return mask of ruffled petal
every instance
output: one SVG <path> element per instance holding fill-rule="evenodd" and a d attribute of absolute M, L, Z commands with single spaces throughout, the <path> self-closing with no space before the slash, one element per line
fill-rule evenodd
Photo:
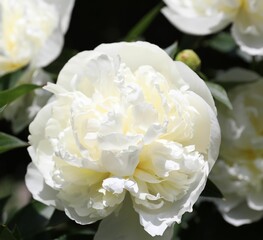
<path fill-rule="evenodd" d="M 114 59 L 102 53 L 95 51 L 84 51 L 71 58 L 68 62 L 63 68 L 59 74 L 57 84 L 65 89 L 69 91 L 79 91 L 83 93 L 88 97 L 90 97 L 95 93 L 95 89 L 105 96 L 111 94 L 111 96 L 115 92 L 113 84 L 114 78 L 117 72 L 119 65 L 119 60 L 114 61 Z"/>
<path fill-rule="evenodd" d="M 209 170 L 208 164 L 205 164 L 204 166 L 197 175 L 194 182 L 190 185 L 186 195 L 179 199 L 174 202 L 162 201 L 161 207 L 153 208 L 142 205 L 143 202 L 137 201 L 139 200 L 133 197 L 135 211 L 139 214 L 140 218 L 140 222 L 143 227 L 145 231 L 147 231 L 150 235 L 155 236 L 163 235 L 167 228 L 169 228 L 174 223 L 180 223 L 182 215 L 186 212 L 192 212 L 194 203 L 196 202 L 205 186 L 207 177 Z"/>
<path fill-rule="evenodd" d="M 160 72 L 167 80 L 171 84 L 171 88 L 175 86 L 177 88 L 186 85 L 184 81 L 180 76 L 176 67 L 173 61 L 167 54 L 164 50 L 155 45 L 144 42 L 126 43 L 128 42 L 119 42 L 121 43 L 103 44 L 99 45 L 95 50 L 96 51 L 108 54 L 116 59 L 121 58 L 121 62 L 125 63 L 134 73 L 140 66 L 147 65 L 151 66 L 156 71 Z"/>

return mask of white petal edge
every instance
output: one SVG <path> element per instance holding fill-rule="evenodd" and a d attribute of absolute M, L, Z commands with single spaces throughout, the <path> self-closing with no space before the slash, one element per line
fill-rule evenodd
<path fill-rule="evenodd" d="M 240 47 L 241 50 L 250 55 L 263 55 L 263 44 L 262 40 L 263 36 L 263 32 L 260 33 L 260 36 L 251 34 L 244 32 L 242 32 L 238 29 L 241 27 L 237 25 L 241 23 L 241 22 L 237 20 L 236 20 L 231 29 L 232 36 L 233 36 L 236 42 Z M 251 26 L 247 26 L 247 28 L 252 27 L 253 27 L 253 23 L 251 23 Z"/>
<path fill-rule="evenodd" d="M 61 52 L 62 49 L 64 44 L 64 38 L 62 33 L 60 29 L 58 27 L 51 35 L 47 40 L 44 45 L 32 60 L 31 63 L 31 67 L 33 67 L 38 68 L 47 66 L 47 65 L 58 57 Z"/>
<path fill-rule="evenodd" d="M 32 194 L 34 198 L 35 199 L 49 206 L 53 206 L 57 208 L 58 209 L 62 210 L 63 208 L 59 201 L 57 200 L 56 196 L 58 192 L 46 184 L 42 176 L 33 163 L 28 164 L 27 172 L 25 178 L 25 182 L 27 187 Z"/>
<path fill-rule="evenodd" d="M 75 0 L 55 0 L 57 1 L 51 0 L 44 0 L 50 4 L 54 4 L 60 15 L 61 21 L 61 29 L 64 34 L 67 32 L 70 22 L 72 12 L 75 2 Z"/>
<path fill-rule="evenodd" d="M 216 113 L 216 109 L 214 101 L 211 93 L 209 89 L 205 83 L 203 79 L 202 79 L 193 71 L 185 64 L 179 61 L 176 61 L 174 62 L 178 70 L 185 81 L 190 86 L 190 90 L 194 92 L 203 98 L 210 106 L 215 113 Z"/>
<path fill-rule="evenodd" d="M 254 222 L 258 220 L 263 216 L 263 212 L 254 210 L 247 206 L 248 205 L 244 202 L 227 212 L 223 213 L 223 218 L 229 223 L 235 226 L 240 226 L 246 224 L 248 224 Z"/>
<path fill-rule="evenodd" d="M 110 87 L 111 82 L 107 82 L 107 84 L 96 84 L 95 80 L 99 83 L 100 78 L 102 72 L 104 75 L 104 70 L 100 65 L 100 60 L 107 61 L 107 64 L 111 64 L 111 71 L 115 71 L 119 63 L 118 61 L 114 62 L 111 58 L 107 56 L 103 53 L 95 51 L 84 51 L 79 53 L 70 59 L 62 69 L 59 74 L 57 82 L 57 85 L 61 86 L 69 91 L 80 91 L 84 92 L 86 96 L 92 95 L 94 91 L 94 85 L 98 85 L 105 88 Z M 78 88 L 78 84 L 81 80 L 81 82 L 85 81 L 85 89 L 80 89 Z M 95 64 L 96 70 L 100 72 L 96 73 L 90 71 L 92 64 Z M 87 91 L 84 90 L 88 89 Z"/>
<path fill-rule="evenodd" d="M 165 7 L 161 9 L 161 11 L 171 24 L 178 28 L 180 31 L 191 34 L 196 35 L 206 35 L 214 33 L 219 31 L 225 28 L 231 21 L 231 19 L 222 14 L 219 14 L 215 16 L 209 17 L 195 17 L 191 18 L 179 15 L 174 12 L 169 8 Z"/>
<path fill-rule="evenodd" d="M 254 192 L 250 191 L 252 192 L 248 193 L 247 199 L 247 203 L 250 208 L 257 211 L 262 211 L 263 209 L 263 195 L 261 191 L 260 192 L 252 191 Z"/>
<path fill-rule="evenodd" d="M 47 122 L 51 115 L 52 109 L 52 103 L 49 103 L 43 107 L 36 116 L 29 126 L 29 131 L 31 135 L 29 137 L 30 144 L 32 144 L 32 146 L 37 146 L 40 141 L 45 138 L 45 127 Z"/>
<path fill-rule="evenodd" d="M 131 43 L 124 42 L 108 44 L 102 44 L 95 48 L 95 51 L 101 52 L 110 55 L 114 59 L 121 57 L 121 62 L 124 62 L 134 73 L 140 66 L 147 65 L 152 67 L 163 75 L 171 85 L 171 87 L 179 88 L 185 84 L 178 71 L 174 64 L 174 62 L 168 55 L 164 50 L 153 44 L 147 42 L 143 42 L 140 41 Z"/>
<path fill-rule="evenodd" d="M 206 184 L 207 177 L 209 172 L 209 167 L 207 163 L 197 177 L 194 183 L 190 187 L 187 194 L 183 197 L 173 203 L 167 202 L 162 206 L 160 210 L 147 209 L 140 205 L 135 203 L 136 199 L 134 199 L 134 207 L 135 211 L 139 214 L 140 218 L 140 222 L 144 227 L 147 232 L 153 236 L 159 236 L 163 235 L 164 231 L 170 227 L 174 222 L 180 223 L 182 217 L 185 212 L 192 212 L 193 206 L 199 197 L 204 188 Z"/>

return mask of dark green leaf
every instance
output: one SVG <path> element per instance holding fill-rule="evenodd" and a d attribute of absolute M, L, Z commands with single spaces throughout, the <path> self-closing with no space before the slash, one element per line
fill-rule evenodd
<path fill-rule="evenodd" d="M 231 110 L 233 109 L 232 105 L 224 88 L 218 84 L 217 84 L 210 82 L 205 82 L 210 90 L 214 98 L 225 105 L 226 106 Z"/>
<path fill-rule="evenodd" d="M 84 230 L 81 230 L 73 231 L 69 234 L 72 235 L 85 235 L 86 236 L 95 235 L 96 232 L 92 229 L 88 229 L 88 228 Z"/>
<path fill-rule="evenodd" d="M 55 210 L 50 219 L 48 225 L 49 227 L 53 227 L 67 222 L 70 219 L 65 215 L 64 211 Z"/>
<path fill-rule="evenodd" d="M 168 55 L 173 59 L 174 59 L 178 49 L 178 43 L 177 41 L 175 42 L 171 45 L 166 48 L 165 50 Z"/>
<path fill-rule="evenodd" d="M 0 225 L 0 240 L 17 240 L 13 234 L 8 228 L 8 227 L 4 225 Z"/>
<path fill-rule="evenodd" d="M 2 106 L 4 107 L 0 107 L 0 113 L 4 111 L 7 105 Z"/>
<path fill-rule="evenodd" d="M 44 205 L 38 202 L 33 202 L 20 210 L 20 211 L 16 213 L 12 219 L 8 222 L 8 226 L 11 228 L 18 227 L 20 231 L 23 238 L 31 238 L 35 235 L 41 232 L 44 232 L 50 218 L 54 211 L 54 208 Z"/>
<path fill-rule="evenodd" d="M 0 90 L 5 90 L 10 88 L 14 86 L 20 78 L 24 72 L 25 70 L 25 68 L 21 68 L 23 69 L 20 69 L 14 72 L 10 73 L 7 74 L 1 77 L 0 78 Z"/>
<path fill-rule="evenodd" d="M 14 88 L 2 91 L 0 91 L 0 108 L 10 103 L 19 97 L 20 97 L 32 91 L 37 88 L 38 88 L 42 87 L 37 85 L 31 84 L 24 84 L 19 86 L 18 86 Z"/>
<path fill-rule="evenodd" d="M 13 236 L 17 239 L 22 239 L 21 236 L 21 234 L 17 226 L 14 226 L 16 227 L 12 230 Z"/>
<path fill-rule="evenodd" d="M 127 35 L 124 40 L 127 41 L 131 41 L 138 40 L 140 37 L 152 22 L 159 13 L 161 8 L 163 7 L 163 3 L 160 3 L 152 9 L 136 24 Z"/>
<path fill-rule="evenodd" d="M 216 50 L 223 53 L 227 53 L 235 49 L 236 45 L 235 41 L 233 39 L 230 34 L 225 32 L 222 32 L 216 35 L 204 42 L 205 47 L 207 47 L 207 46 Z"/>
<path fill-rule="evenodd" d="M 67 240 L 67 236 L 65 235 L 63 235 L 59 237 L 55 240 Z"/>
<path fill-rule="evenodd" d="M 222 198 L 223 198 L 223 195 L 216 185 L 209 179 L 208 178 L 205 188 L 201 194 L 201 196 L 207 197 Z"/>
<path fill-rule="evenodd" d="M 0 199 L 0 222 L 2 222 L 2 220 L 3 210 L 8 200 L 9 200 L 10 196 L 6 196 Z"/>
<path fill-rule="evenodd" d="M 16 148 L 28 146 L 29 145 L 25 142 L 13 136 L 6 134 L 2 132 L 0 132 L 0 153 L 2 153 Z"/>
<path fill-rule="evenodd" d="M 194 50 L 198 48 L 204 37 L 202 36 L 197 36 L 193 35 L 183 34 L 183 35 L 179 43 L 178 50 L 178 52 L 183 50 L 186 49 L 190 49 Z"/>
<path fill-rule="evenodd" d="M 220 84 L 228 84 L 232 83 L 236 85 L 238 85 L 244 83 L 249 83 L 254 82 L 262 78 L 259 74 L 255 72 L 248 69 L 243 68 L 239 67 L 235 67 L 231 68 L 226 71 L 218 71 L 214 80 L 215 81 Z"/>

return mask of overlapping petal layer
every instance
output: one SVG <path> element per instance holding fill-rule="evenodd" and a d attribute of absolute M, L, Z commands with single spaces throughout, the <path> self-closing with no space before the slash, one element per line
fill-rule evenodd
<path fill-rule="evenodd" d="M 159 47 L 145 42 L 102 44 L 93 51 L 81 52 L 70 60 L 61 71 L 56 84 L 49 84 L 44 88 L 54 94 L 53 100 L 41 110 L 30 126 L 30 143 L 29 152 L 32 159 L 26 178 L 27 186 L 36 199 L 64 210 L 69 217 L 81 224 L 88 224 L 105 218 L 106 222 L 111 217 L 115 223 L 119 211 L 120 217 L 127 206 L 135 211 L 134 215 L 140 222 L 138 235 L 143 234 L 142 228 L 152 236 L 171 236 L 167 228 L 180 221 L 183 214 L 190 211 L 205 186 L 207 176 L 218 155 L 220 136 L 213 99 L 208 89 L 201 79 L 187 67 L 175 62 Z M 106 233 L 110 228 L 103 222 L 96 239 L 102 239 L 100 232 Z M 111 232 L 106 236 L 112 236 Z M 130 239 L 128 235 L 124 239 Z"/>

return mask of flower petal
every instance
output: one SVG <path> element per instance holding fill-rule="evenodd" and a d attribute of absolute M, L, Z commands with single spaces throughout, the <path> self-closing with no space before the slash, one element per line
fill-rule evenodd
<path fill-rule="evenodd" d="M 55 0 L 57 1 L 49 0 L 44 0 L 47 2 L 54 4 L 59 12 L 61 20 L 61 29 L 63 33 L 66 33 L 68 29 L 70 21 L 71 15 L 75 2 L 75 0 Z"/>
<path fill-rule="evenodd" d="M 31 62 L 31 66 L 36 68 L 40 67 L 44 67 L 57 58 L 61 52 L 62 48 L 64 44 L 64 39 L 60 29 L 57 28 L 45 42 L 44 45 L 36 55 Z"/>
<path fill-rule="evenodd" d="M 149 208 L 142 205 L 138 199 L 134 198 L 134 207 L 135 211 L 139 214 L 140 218 L 140 222 L 144 227 L 145 231 L 147 231 L 150 235 L 155 236 L 163 235 L 167 228 L 169 228 L 175 222 L 180 223 L 182 215 L 186 212 L 192 212 L 193 205 L 197 200 L 200 194 L 204 188 L 206 183 L 207 176 L 209 171 L 207 163 L 203 168 L 197 175 L 195 181 L 190 185 L 188 190 L 186 194 L 180 199 L 178 199 L 174 202 L 169 202 L 165 201 L 160 208 Z"/>
<path fill-rule="evenodd" d="M 168 20 L 175 26 L 180 30 L 187 33 L 197 35 L 205 35 L 214 33 L 225 28 L 231 21 L 231 19 L 227 18 L 224 14 L 219 14 L 211 16 L 199 16 L 191 17 L 181 16 L 173 11 L 171 8 L 165 7 L 161 9 L 161 11 Z"/>
<path fill-rule="evenodd" d="M 119 66 L 119 60 L 115 58 L 115 60 L 104 54 L 96 51 L 84 51 L 71 58 L 68 62 L 63 68 L 59 74 L 57 84 L 63 87 L 69 91 L 79 91 L 83 93 L 88 97 L 91 97 L 95 92 L 95 88 L 101 93 L 105 96 L 108 94 L 112 94 L 115 92 L 113 82 Z"/>
<path fill-rule="evenodd" d="M 216 113 L 216 110 L 214 101 L 210 91 L 203 80 L 193 71 L 185 64 L 179 61 L 175 61 L 175 64 L 178 70 L 188 85 L 189 83 L 190 89 L 190 90 L 194 92 L 198 95 L 200 96 L 208 103 L 215 113 Z"/>
<path fill-rule="evenodd" d="M 149 65 L 164 76 L 171 85 L 177 88 L 186 84 L 181 78 L 176 67 L 175 66 L 173 61 L 167 54 L 164 50 L 155 45 L 144 42 L 126 43 L 128 42 L 119 42 L 121 43 L 103 44 L 99 45 L 94 51 L 102 52 L 108 54 L 114 58 L 120 57 L 122 62 L 123 62 L 134 72 L 141 66 L 145 65 Z"/>
<path fill-rule="evenodd" d="M 260 23 L 261 25 L 262 19 L 259 23 L 257 19 L 253 19 L 253 13 L 249 18 L 249 22 L 246 21 L 248 21 L 246 17 L 246 15 L 242 15 L 240 14 L 234 23 L 231 29 L 232 33 L 233 36 L 238 45 L 240 46 L 241 50 L 251 55 L 262 55 L 263 53 L 263 44 L 262 40 L 263 36 L 263 31 L 262 26 L 258 24 Z"/>
<path fill-rule="evenodd" d="M 242 225 L 251 223 L 258 220 L 262 217 L 263 213 L 262 211 L 257 211 L 252 209 L 244 202 L 240 204 L 226 213 L 223 213 L 223 216 L 226 221 L 235 226 L 240 226 Z"/>
<path fill-rule="evenodd" d="M 57 208 L 61 210 L 64 208 L 62 206 L 55 196 L 59 193 L 57 191 L 50 187 L 45 183 L 42 175 L 37 169 L 33 163 L 29 163 L 27 170 L 27 173 L 25 177 L 26 186 L 30 191 L 35 199 L 47 205 L 56 207 Z"/>
<path fill-rule="evenodd" d="M 263 196 L 262 192 L 251 191 L 248 195 L 247 199 L 247 203 L 250 208 L 254 210 L 261 211 L 263 210 Z"/>

